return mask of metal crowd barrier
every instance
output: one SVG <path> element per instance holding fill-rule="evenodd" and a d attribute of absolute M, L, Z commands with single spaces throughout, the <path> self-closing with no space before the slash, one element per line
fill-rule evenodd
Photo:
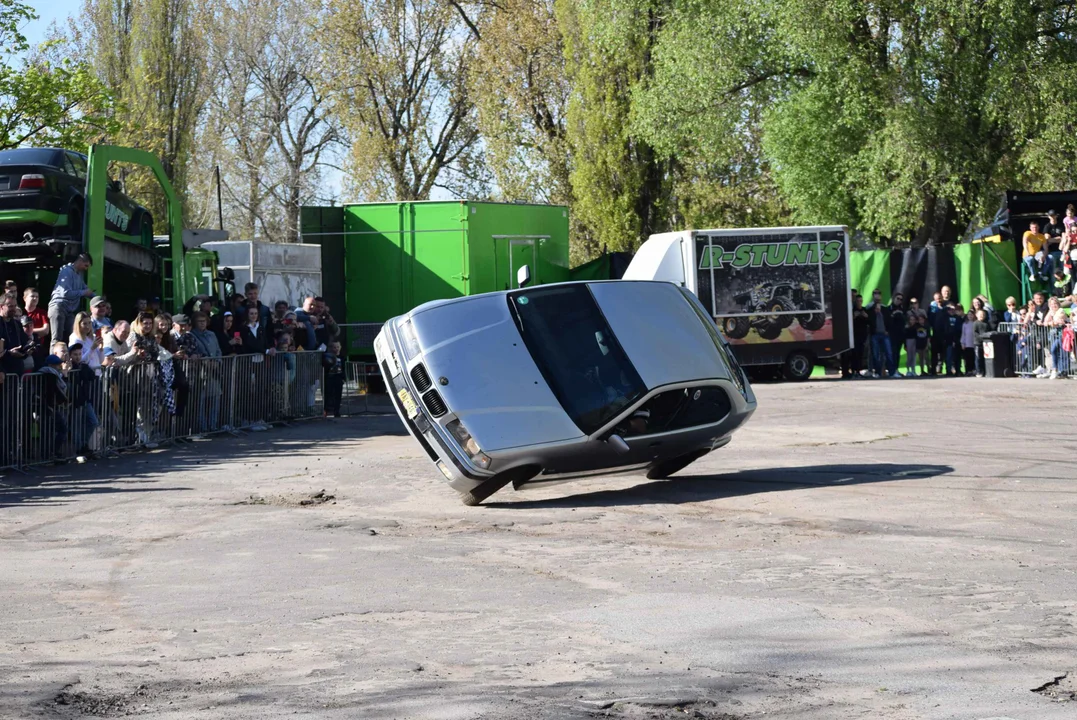
<path fill-rule="evenodd" d="M 339 403 L 349 384 L 344 374 L 324 374 L 321 352 L 292 352 L 270 356 L 242 355 L 223 358 L 179 359 L 102 368 L 99 375 L 69 372 L 66 378 L 45 372 L 0 376 L 0 468 L 18 468 L 59 460 L 69 460 L 88 453 L 105 454 L 118 450 L 155 446 L 159 443 L 219 433 L 263 429 L 274 423 L 324 416 L 325 403 Z M 366 375 L 352 375 L 355 389 L 366 385 Z"/>
<path fill-rule="evenodd" d="M 1069 378 L 1077 377 L 1077 358 L 1074 354 L 1074 348 L 1065 349 L 1064 328 L 1058 327 L 1047 327 L 1025 323 L 1000 323 L 996 331 L 1009 333 L 1014 374 L 1018 376 L 1031 377 L 1057 370 L 1059 375 Z"/>

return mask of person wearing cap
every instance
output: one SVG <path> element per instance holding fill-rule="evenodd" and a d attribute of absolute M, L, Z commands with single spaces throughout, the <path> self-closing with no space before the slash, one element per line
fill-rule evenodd
<path fill-rule="evenodd" d="M 90 300 L 91 320 L 93 330 L 99 335 L 112 328 L 112 322 L 107 313 L 111 308 L 105 297 L 100 295 L 94 297 Z"/>
<path fill-rule="evenodd" d="M 82 276 L 92 264 L 92 257 L 87 253 L 80 253 L 74 262 L 64 265 L 60 270 L 49 301 L 48 314 L 53 342 L 66 340 L 72 331 L 75 317 L 82 299 L 93 297 L 96 293 L 87 286 Z"/>
<path fill-rule="evenodd" d="M 172 329 L 171 333 L 176 351 L 175 354 L 182 358 L 195 358 L 199 357 L 197 344 L 195 339 L 191 332 L 191 323 L 189 318 L 185 315 L 181 313 L 172 316 Z"/>
<path fill-rule="evenodd" d="M 44 377 L 42 397 L 44 428 L 41 434 L 48 446 L 45 450 L 50 454 L 57 454 L 63 446 L 68 431 L 67 416 L 62 407 L 68 404 L 69 398 L 64 360 L 55 354 L 49 354 L 44 365 L 37 373 Z"/>
<path fill-rule="evenodd" d="M 76 342 L 69 345 L 69 370 L 66 377 L 71 405 L 71 414 L 70 412 L 72 443 L 78 455 L 89 455 L 88 443 L 94 431 L 100 425 L 93 403 L 96 377 L 100 370 L 91 369 L 83 357 L 83 343 Z"/>

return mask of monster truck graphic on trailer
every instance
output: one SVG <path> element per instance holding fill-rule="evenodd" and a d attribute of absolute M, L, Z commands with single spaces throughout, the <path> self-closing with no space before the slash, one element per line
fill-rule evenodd
<path fill-rule="evenodd" d="M 695 230 L 654 235 L 643 244 L 624 275 L 624 279 L 650 279 L 672 281 L 694 292 L 726 335 L 741 365 L 780 367 L 788 379 L 807 379 L 816 360 L 837 356 L 851 346 L 851 302 L 848 280 L 848 236 L 844 226 Z"/>
<path fill-rule="evenodd" d="M 818 331 L 825 325 L 826 315 L 822 304 L 817 301 L 814 287 L 808 282 L 762 282 L 747 291 L 733 297 L 742 312 L 750 316 L 734 316 L 723 318 L 722 330 L 731 339 L 740 339 L 746 337 L 750 329 L 754 328 L 763 339 L 770 340 L 778 338 L 782 330 L 790 327 L 795 319 L 805 331 Z"/>

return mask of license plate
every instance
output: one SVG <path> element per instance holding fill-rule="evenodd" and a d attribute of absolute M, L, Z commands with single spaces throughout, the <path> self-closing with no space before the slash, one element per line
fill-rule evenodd
<path fill-rule="evenodd" d="M 418 414 L 418 408 L 416 403 L 407 389 L 399 389 L 397 394 L 406 410 L 409 418 L 414 419 Z"/>

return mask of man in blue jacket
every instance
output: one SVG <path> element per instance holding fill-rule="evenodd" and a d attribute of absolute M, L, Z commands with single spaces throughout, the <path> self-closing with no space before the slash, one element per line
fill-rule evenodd
<path fill-rule="evenodd" d="M 74 318 L 79 309 L 82 299 L 94 297 L 96 293 L 86 285 L 82 275 L 92 264 L 92 257 L 87 253 L 80 253 L 74 262 L 64 265 L 60 270 L 48 305 L 48 317 L 51 330 L 51 344 L 58 342 L 66 342 L 73 330 Z"/>
<path fill-rule="evenodd" d="M 869 329 L 871 340 L 872 371 L 875 378 L 882 377 L 885 368 L 891 378 L 896 376 L 896 363 L 893 358 L 890 336 L 890 325 L 891 307 L 883 305 L 881 290 L 875 289 L 872 296 L 872 302 L 867 309 L 869 317 Z"/>

